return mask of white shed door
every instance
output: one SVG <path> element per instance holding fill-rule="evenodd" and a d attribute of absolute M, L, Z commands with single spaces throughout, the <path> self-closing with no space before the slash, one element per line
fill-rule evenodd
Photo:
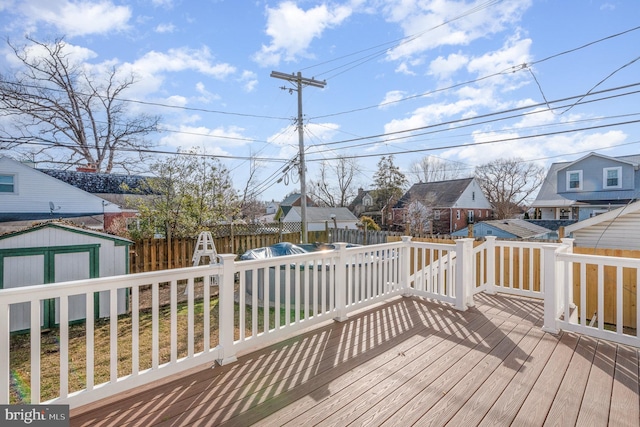
<path fill-rule="evenodd" d="M 88 251 L 81 253 L 57 253 L 54 257 L 55 269 L 54 282 L 61 282 L 86 279 L 90 279 L 90 255 Z M 86 310 L 85 295 L 77 295 L 69 297 L 69 321 L 79 320 L 85 318 Z M 60 299 L 56 297 L 55 304 L 55 323 L 58 324 L 60 319 L 59 310 Z"/>
<path fill-rule="evenodd" d="M 45 266 L 44 268 L 45 257 L 42 253 L 37 255 L 17 256 L 8 256 L 4 257 L 4 265 L 3 278 L 4 288 L 15 288 L 25 286 L 42 284 L 44 282 Z M 30 328 L 30 303 L 11 304 L 10 319 L 10 327 L 11 331 L 16 331 Z M 41 303 L 40 317 L 42 326 L 44 319 L 43 302 Z"/>

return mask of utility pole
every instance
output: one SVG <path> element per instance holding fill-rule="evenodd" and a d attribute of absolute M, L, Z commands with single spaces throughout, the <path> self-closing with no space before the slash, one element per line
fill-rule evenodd
<path fill-rule="evenodd" d="M 288 74 L 272 70 L 271 77 L 286 80 L 296 85 L 296 89 L 292 88 L 280 87 L 284 90 L 288 89 L 290 92 L 297 91 L 298 99 L 298 113 L 297 124 L 299 144 L 299 153 L 300 165 L 299 169 L 300 179 L 301 207 L 301 215 L 302 243 L 308 243 L 307 228 L 307 220 L 306 209 L 307 205 L 306 192 L 306 168 L 305 159 L 303 123 L 302 100 L 302 92 L 303 86 L 310 86 L 322 88 L 326 85 L 326 81 L 319 81 L 312 78 L 303 78 L 300 71 L 295 74 Z"/>

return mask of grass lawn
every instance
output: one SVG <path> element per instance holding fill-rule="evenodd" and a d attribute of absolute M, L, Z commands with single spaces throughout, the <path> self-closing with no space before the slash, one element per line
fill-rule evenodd
<path fill-rule="evenodd" d="M 10 367 L 11 371 L 11 404 L 30 403 L 30 334 L 16 334 L 11 337 Z M 59 374 L 60 368 L 59 329 L 51 329 L 41 333 L 41 401 L 51 400 L 59 395 Z M 69 325 L 69 393 L 86 388 L 86 330 L 84 322 Z M 110 363 L 110 319 L 96 319 L 94 329 L 94 384 L 98 384 L 109 381 Z M 118 316 L 118 377 L 130 374 L 132 370 L 132 323 L 130 314 Z M 150 309 L 140 311 L 139 344 L 139 370 L 151 368 L 152 330 L 152 313 Z M 160 365 L 170 361 L 170 305 L 160 307 L 159 324 Z M 177 316 L 178 326 L 178 358 L 188 356 L 187 335 L 188 307 L 186 301 L 178 304 Z M 204 350 L 204 303 L 201 299 L 194 302 L 194 340 L 196 353 Z M 211 348 L 218 344 L 218 296 L 213 296 L 210 301 L 211 310 L 210 329 Z M 252 306 L 246 306 L 245 311 L 247 329 L 244 336 L 251 336 Z M 260 306 L 257 313 L 258 331 L 264 330 L 264 309 Z M 235 336 L 239 336 L 238 325 L 239 307 L 237 303 L 234 312 L 236 329 Z M 269 315 L 270 329 L 275 326 L 275 310 L 271 307 Z M 285 323 L 286 311 L 280 310 L 281 325 Z M 292 320 L 295 316 L 295 311 L 289 314 Z"/>

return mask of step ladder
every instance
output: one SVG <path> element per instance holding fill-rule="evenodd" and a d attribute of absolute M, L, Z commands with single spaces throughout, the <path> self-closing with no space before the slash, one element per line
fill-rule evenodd
<path fill-rule="evenodd" d="M 197 242 L 195 248 L 192 260 L 193 266 L 197 266 L 200 264 L 202 257 L 209 257 L 210 264 L 214 264 L 219 263 L 218 256 L 212 236 L 209 231 L 204 231 L 199 234 Z"/>

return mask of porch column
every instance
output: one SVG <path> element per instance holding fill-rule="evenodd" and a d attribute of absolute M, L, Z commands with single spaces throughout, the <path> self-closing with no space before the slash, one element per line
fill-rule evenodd
<path fill-rule="evenodd" d="M 454 285 L 456 293 L 456 300 L 454 308 L 464 312 L 469 307 L 474 306 L 473 295 L 470 289 L 473 283 L 473 245 L 474 239 L 470 238 L 456 239 L 456 252 L 455 281 Z"/>
<path fill-rule="evenodd" d="M 567 293 L 568 308 L 575 308 L 574 299 L 573 273 L 573 269 L 570 265 L 565 271 L 567 284 L 565 292 Z M 562 238 L 561 241 L 564 246 L 565 246 L 564 251 L 566 253 L 573 253 L 574 243 L 575 239 L 571 238 Z"/>
<path fill-rule="evenodd" d="M 221 280 L 219 284 L 219 315 L 218 322 L 219 334 L 220 358 L 216 361 L 221 365 L 225 365 L 237 361 L 234 344 L 234 276 L 235 270 L 234 266 L 235 254 L 223 254 L 219 255 L 223 268 Z M 241 311 L 245 307 L 240 307 Z"/>
<path fill-rule="evenodd" d="M 558 281 L 558 277 L 556 255 L 557 246 L 543 245 L 542 252 L 544 267 L 543 275 L 544 283 L 544 322 L 542 330 L 556 335 L 559 331 L 556 321 L 556 318 L 559 311 L 558 306 L 560 302 L 559 300 L 558 289 L 562 286 Z"/>
<path fill-rule="evenodd" d="M 411 245 L 410 245 L 412 237 L 410 236 L 402 236 L 401 238 L 403 245 L 400 252 L 400 281 L 402 289 L 402 295 L 406 297 L 411 296 L 411 290 L 409 282 L 409 278 L 411 274 L 410 268 L 411 264 Z"/>
<path fill-rule="evenodd" d="M 348 291 L 348 285 L 353 289 L 353 284 L 350 285 L 347 276 L 347 256 L 346 251 L 347 243 L 342 242 L 334 243 L 334 245 L 338 253 L 337 261 L 335 267 L 334 275 L 334 280 L 336 316 L 333 320 L 341 322 L 347 320 L 347 312 L 346 307 Z"/>
<path fill-rule="evenodd" d="M 486 264 L 486 283 L 485 290 L 487 294 L 497 294 L 496 279 L 496 259 L 495 255 L 496 241 L 496 236 L 486 236 L 484 246 L 485 244 L 486 254 L 485 262 Z"/>

